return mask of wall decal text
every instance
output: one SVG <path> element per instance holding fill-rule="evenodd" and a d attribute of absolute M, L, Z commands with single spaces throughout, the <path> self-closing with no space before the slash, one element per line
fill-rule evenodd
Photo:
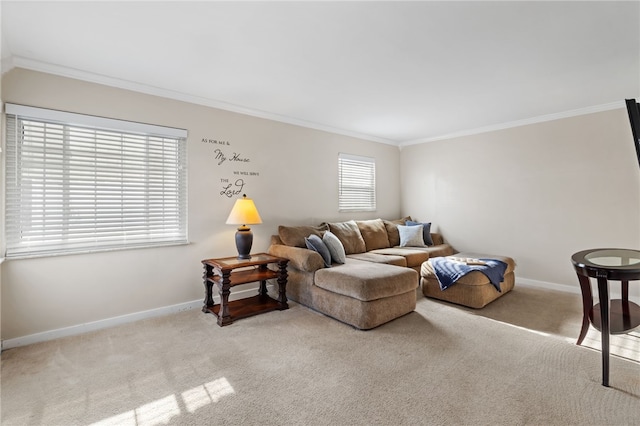
<path fill-rule="evenodd" d="M 222 165 L 226 161 L 232 162 L 249 163 L 250 159 L 246 157 L 243 157 L 241 153 L 234 152 L 229 156 L 224 153 L 221 149 L 217 148 L 214 151 L 215 155 L 215 159 L 218 165 Z"/>
<path fill-rule="evenodd" d="M 201 138 L 201 142 L 211 146 L 213 150 L 213 159 L 216 165 L 227 169 L 226 164 L 234 164 L 238 166 L 251 164 L 251 158 L 241 152 L 235 151 L 228 148 L 232 145 L 231 141 L 213 138 Z M 259 171 L 234 170 L 232 174 L 236 177 L 230 178 L 220 178 L 221 188 L 218 195 L 229 198 L 243 194 L 247 183 L 244 177 L 260 177 Z"/>
<path fill-rule="evenodd" d="M 230 144 L 230 142 L 221 140 L 213 139 L 202 138 L 201 141 L 203 143 L 216 144 L 229 146 Z"/>
<path fill-rule="evenodd" d="M 241 178 L 231 182 L 226 178 L 221 179 L 222 186 L 222 190 L 220 191 L 220 195 L 226 196 L 229 198 L 233 197 L 233 196 L 241 194 L 245 184 L 244 180 Z"/>

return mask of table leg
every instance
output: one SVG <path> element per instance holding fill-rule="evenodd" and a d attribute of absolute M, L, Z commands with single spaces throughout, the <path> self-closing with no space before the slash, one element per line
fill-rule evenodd
<path fill-rule="evenodd" d="M 624 302 L 628 302 L 629 298 L 629 281 L 627 280 L 623 280 L 622 282 L 621 280 L 622 299 Z"/>
<path fill-rule="evenodd" d="M 623 329 L 631 329 L 631 316 L 629 304 L 629 281 L 621 281 L 622 298 L 623 322 Z"/>
<path fill-rule="evenodd" d="M 222 284 L 219 289 L 220 301 L 220 309 L 219 309 L 217 322 L 219 326 L 222 326 L 230 324 L 233 322 L 229 312 L 229 305 L 230 285 L 231 281 L 230 279 L 231 271 L 223 271 Z"/>
<path fill-rule="evenodd" d="M 589 315 L 590 312 L 593 307 L 593 301 L 591 287 L 589 278 L 586 276 L 578 274 L 578 278 L 580 283 L 583 305 L 583 314 L 582 327 L 576 344 L 580 345 L 586 336 L 588 331 L 590 322 Z"/>
<path fill-rule="evenodd" d="M 212 294 L 212 287 L 213 283 L 207 279 L 212 275 L 212 267 L 208 265 L 204 265 L 203 279 L 205 290 L 205 296 L 202 310 L 204 313 L 208 313 L 210 308 L 214 305 Z"/>
<path fill-rule="evenodd" d="M 268 295 L 267 287 L 266 283 L 268 282 L 265 280 L 261 280 L 260 282 L 260 286 L 258 294 L 262 297 L 264 298 L 265 297 Z"/>
<path fill-rule="evenodd" d="M 258 295 L 262 298 L 266 297 L 268 294 L 267 287 L 266 283 L 268 282 L 265 280 L 261 280 L 260 283 L 259 292 L 258 290 Z M 260 265 L 259 270 L 264 271 L 268 269 L 266 265 Z"/>
<path fill-rule="evenodd" d="M 608 288 L 608 282 L 606 277 L 597 277 L 601 318 L 601 330 L 602 352 L 602 364 L 603 374 L 602 385 L 608 387 L 609 385 L 609 347 L 610 325 L 609 299 Z"/>
<path fill-rule="evenodd" d="M 279 268 L 277 281 L 278 283 L 278 303 L 280 307 L 280 310 L 288 309 L 287 297 L 286 296 L 287 272 L 287 262 L 286 261 L 282 262 L 279 262 L 278 265 Z"/>

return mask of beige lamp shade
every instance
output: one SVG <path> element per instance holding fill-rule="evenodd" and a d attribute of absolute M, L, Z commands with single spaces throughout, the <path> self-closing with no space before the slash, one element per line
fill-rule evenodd
<path fill-rule="evenodd" d="M 232 210 L 229 215 L 226 224 L 235 225 L 242 225 L 261 224 L 262 220 L 252 199 L 247 198 L 245 193 L 241 199 L 236 200 Z"/>

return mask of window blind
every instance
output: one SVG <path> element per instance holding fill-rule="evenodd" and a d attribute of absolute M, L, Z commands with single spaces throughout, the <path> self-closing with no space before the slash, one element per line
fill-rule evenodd
<path fill-rule="evenodd" d="M 375 159 L 347 154 L 339 153 L 339 211 L 376 211 L 376 206 L 375 165 Z"/>
<path fill-rule="evenodd" d="M 187 242 L 186 130 L 177 129 L 7 104 L 7 116 L 5 213 L 6 257 L 13 258 L 183 243 Z"/>

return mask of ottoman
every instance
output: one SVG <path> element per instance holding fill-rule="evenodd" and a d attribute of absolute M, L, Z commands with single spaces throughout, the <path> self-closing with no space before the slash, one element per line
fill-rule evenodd
<path fill-rule="evenodd" d="M 473 271 L 465 275 L 459 279 L 451 286 L 445 290 L 441 290 L 438 281 L 431 265 L 428 260 L 422 263 L 421 270 L 421 281 L 423 294 L 427 297 L 441 300 L 462 305 L 473 308 L 481 308 L 485 306 L 489 303 L 505 294 L 513 289 L 515 282 L 515 263 L 513 259 L 509 257 L 474 253 L 459 253 L 446 257 L 495 259 L 505 262 L 507 265 L 503 281 L 500 283 L 501 293 L 491 283 L 485 274 L 479 271 Z"/>

